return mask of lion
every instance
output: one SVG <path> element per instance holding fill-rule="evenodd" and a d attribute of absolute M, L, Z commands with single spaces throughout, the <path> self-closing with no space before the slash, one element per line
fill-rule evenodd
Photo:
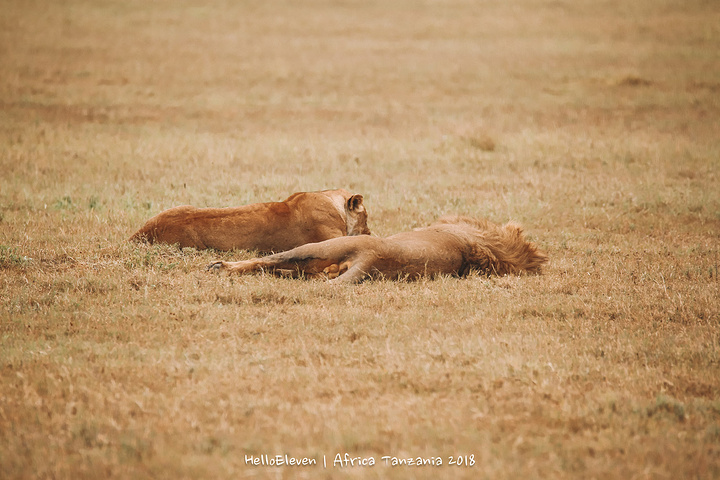
<path fill-rule="evenodd" d="M 359 283 L 368 278 L 411 279 L 441 275 L 451 275 L 462 277 L 473 271 L 485 274 L 505 275 L 527 273 L 540 273 L 542 265 L 549 259 L 535 244 L 526 240 L 521 225 L 511 222 L 501 226 L 486 220 L 460 216 L 446 216 L 427 227 L 382 238 L 369 236 L 342 237 L 304 245 L 282 253 L 236 262 L 217 261 L 210 264 L 208 270 L 242 274 L 265 271 L 280 275 L 329 278 L 332 283 Z"/>
<path fill-rule="evenodd" d="M 238 207 L 220 208 L 198 208 L 191 206 L 180 206 L 168 209 L 151 218 L 129 240 L 175 244 L 181 248 L 212 249 L 225 251 L 236 249 L 256 250 L 262 252 L 281 252 L 308 243 L 312 243 L 347 235 L 370 235 L 367 225 L 367 212 L 363 204 L 363 195 L 353 194 L 343 189 L 295 193 L 282 202 L 257 203 Z"/>

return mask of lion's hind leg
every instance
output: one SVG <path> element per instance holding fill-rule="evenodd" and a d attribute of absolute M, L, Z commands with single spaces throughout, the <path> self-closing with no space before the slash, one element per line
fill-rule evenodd
<path fill-rule="evenodd" d="M 265 257 L 233 262 L 217 261 L 210 264 L 207 269 L 214 272 L 225 271 L 229 273 L 235 273 L 239 274 L 254 273 L 263 271 L 280 276 L 291 277 L 295 278 L 303 276 L 307 278 L 314 278 L 318 276 L 324 276 L 325 271 L 333 272 L 333 266 L 338 267 L 338 260 L 319 258 L 304 258 L 288 256 L 286 252 Z"/>
<path fill-rule="evenodd" d="M 340 268 L 339 264 L 335 263 L 333 264 L 328 266 L 324 268 L 323 273 L 328 279 L 332 279 L 335 278 L 340 275 Z"/>
<path fill-rule="evenodd" d="M 347 284 L 356 284 L 361 282 L 370 276 L 370 269 L 366 263 L 368 262 L 358 262 L 344 261 L 339 267 L 340 274 L 331 280 L 330 282 L 334 284 L 346 283 Z"/>
<path fill-rule="evenodd" d="M 333 264 L 327 267 L 323 270 L 323 274 L 330 280 L 334 279 L 342 275 L 352 266 L 352 262 L 348 260 L 342 262 Z"/>
<path fill-rule="evenodd" d="M 240 274 L 257 272 L 262 270 L 262 259 L 254 259 L 232 262 L 220 261 L 216 261 L 207 266 L 207 270 L 214 272 L 226 271 L 229 273 L 236 273 Z"/>

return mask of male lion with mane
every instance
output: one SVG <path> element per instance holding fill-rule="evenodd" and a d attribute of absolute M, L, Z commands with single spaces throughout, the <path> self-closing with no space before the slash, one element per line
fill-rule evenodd
<path fill-rule="evenodd" d="M 331 283 L 358 283 L 367 278 L 414 279 L 425 276 L 448 275 L 465 276 L 471 271 L 500 275 L 528 273 L 539 273 L 542 265 L 547 262 L 548 256 L 539 250 L 535 244 L 526 240 L 521 227 L 511 222 L 501 226 L 486 220 L 459 216 L 445 216 L 430 226 L 382 238 L 367 236 L 337 238 L 301 246 L 285 252 L 258 258 L 234 262 L 217 261 L 209 265 L 208 269 L 214 271 L 226 270 L 230 273 L 249 273 L 265 271 L 280 275 L 313 277 L 324 276 L 332 279 Z"/>
<path fill-rule="evenodd" d="M 343 189 L 312 192 L 297 192 L 281 202 L 256 203 L 239 207 L 219 208 L 198 208 L 190 206 L 179 206 L 166 210 L 151 218 L 129 240 L 178 244 L 180 248 L 191 247 L 198 249 L 212 248 L 218 250 L 246 249 L 267 252 L 280 252 L 308 243 L 321 241 L 347 235 L 370 235 L 367 225 L 367 213 L 363 204 L 363 195 L 354 195 Z"/>

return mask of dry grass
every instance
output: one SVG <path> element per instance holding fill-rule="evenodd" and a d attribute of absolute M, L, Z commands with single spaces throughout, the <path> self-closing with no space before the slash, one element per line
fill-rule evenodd
<path fill-rule="evenodd" d="M 194 2 L 83 1 L 51 2 L 8 0 L 0 10 L 0 466 L 4 478 L 668 478 L 720 477 L 720 194 L 720 16 L 713 1 L 576 2 L 531 0 L 509 2 Z M 485 216 L 497 222 L 517 219 L 552 258 L 543 277 L 442 279 L 409 283 L 375 282 L 349 287 L 266 277 L 212 276 L 202 269 L 211 259 L 248 257 L 248 251 L 225 254 L 131 245 L 124 240 L 150 216 L 173 205 L 220 206 L 283 198 L 294 191 L 341 187 L 364 193 L 374 234 L 384 235 L 426 224 L 445 213 Z M 329 466 L 279 469 L 245 464 L 249 453 L 327 459 Z M 385 467 L 382 456 L 444 458 L 442 467 Z M 332 468 L 336 453 L 376 458 L 375 467 Z M 447 466 L 449 455 L 473 455 L 473 468 Z"/>

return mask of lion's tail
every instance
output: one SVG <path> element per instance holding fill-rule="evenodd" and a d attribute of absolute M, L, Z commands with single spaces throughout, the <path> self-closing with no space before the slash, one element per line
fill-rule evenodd
<path fill-rule="evenodd" d="M 470 255 L 469 262 L 473 267 L 494 274 L 501 275 L 526 273 L 539 273 L 542 267 L 548 260 L 548 256 L 533 243 L 526 240 L 521 225 L 511 222 L 503 226 L 492 225 L 489 229 L 482 232 Z"/>
<path fill-rule="evenodd" d="M 155 232 L 156 226 L 154 221 L 150 220 L 142 227 L 129 238 L 129 241 L 138 242 L 146 242 L 152 244 L 155 240 Z"/>

